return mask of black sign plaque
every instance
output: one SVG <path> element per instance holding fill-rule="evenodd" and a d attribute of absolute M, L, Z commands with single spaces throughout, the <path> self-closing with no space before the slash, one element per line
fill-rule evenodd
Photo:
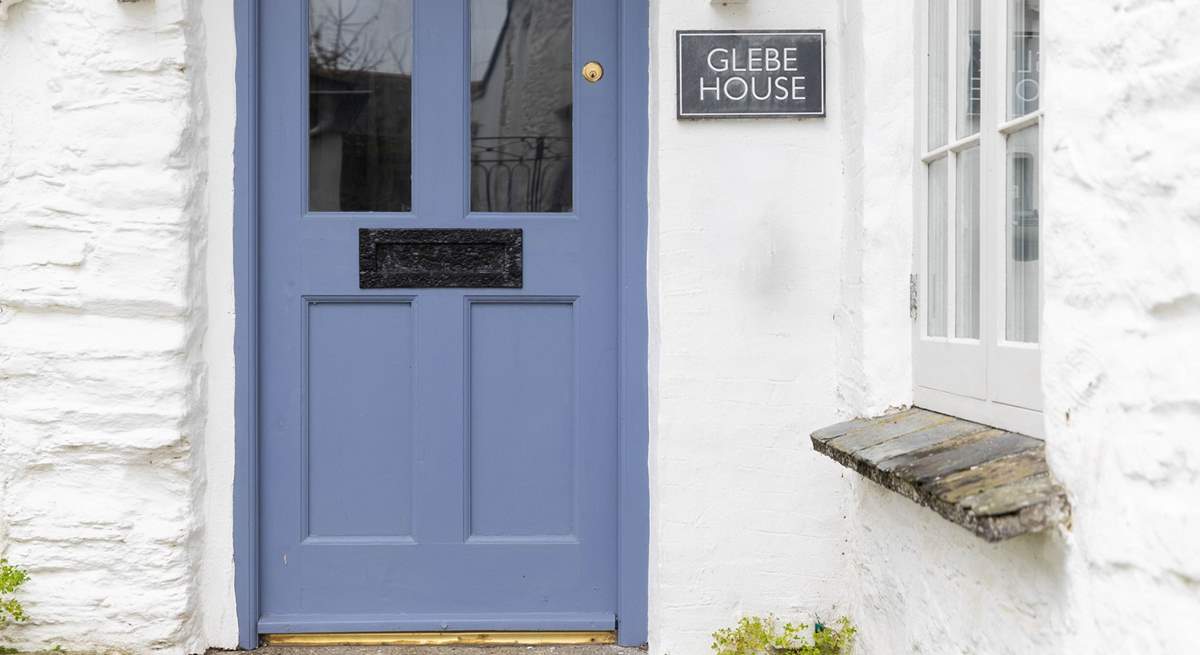
<path fill-rule="evenodd" d="M 820 117 L 825 115 L 825 31 L 818 30 L 692 31 L 677 31 L 677 116 L 682 119 L 697 118 Z"/>

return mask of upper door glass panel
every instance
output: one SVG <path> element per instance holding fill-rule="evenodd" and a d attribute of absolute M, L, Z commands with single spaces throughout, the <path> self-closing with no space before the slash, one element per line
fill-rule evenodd
<path fill-rule="evenodd" d="M 569 212 L 573 210 L 572 139 L 572 0 L 471 0 L 471 176 L 470 200 L 472 212 Z"/>
<path fill-rule="evenodd" d="M 324 212 L 406 212 L 412 209 L 412 0 L 309 0 L 309 209 Z"/>

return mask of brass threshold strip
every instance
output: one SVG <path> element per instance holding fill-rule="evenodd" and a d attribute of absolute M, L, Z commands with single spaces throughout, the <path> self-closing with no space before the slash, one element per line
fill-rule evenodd
<path fill-rule="evenodd" d="M 568 631 L 546 632 L 520 631 L 501 631 L 497 632 L 421 632 L 389 633 L 319 633 L 297 634 L 262 634 L 263 644 L 269 646 L 404 646 L 465 645 L 519 645 L 524 646 L 547 645 L 616 644 L 616 634 L 610 631 Z"/>

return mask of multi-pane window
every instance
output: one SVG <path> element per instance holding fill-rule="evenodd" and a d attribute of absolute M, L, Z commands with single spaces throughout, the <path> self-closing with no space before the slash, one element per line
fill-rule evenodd
<path fill-rule="evenodd" d="M 1038 345 L 1041 319 L 1040 212 L 1041 109 L 1040 0 L 925 0 L 921 19 L 923 55 L 920 173 L 917 268 L 920 306 L 915 334 L 915 396 L 920 405 L 1037 433 L 1040 390 Z"/>

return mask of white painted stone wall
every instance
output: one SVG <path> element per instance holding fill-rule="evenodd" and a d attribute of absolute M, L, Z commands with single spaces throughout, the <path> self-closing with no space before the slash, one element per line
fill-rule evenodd
<path fill-rule="evenodd" d="M 1200 611 L 1200 383 L 1200 128 L 1199 2 L 1050 0 L 1046 4 L 1045 354 L 1046 430 L 1052 466 L 1071 492 L 1076 514 L 1070 530 L 991 545 L 810 452 L 807 433 L 847 415 L 879 413 L 911 401 L 911 371 L 906 286 L 911 263 L 914 69 L 912 5 L 884 0 L 756 0 L 729 6 L 698 0 L 656 0 L 652 6 L 650 262 L 651 358 L 651 652 L 690 655 L 708 652 L 709 632 L 747 613 L 852 615 L 861 628 L 861 654 L 1188 653 L 1195 649 L 1194 619 Z M 231 554 L 232 417 L 232 226 L 233 32 L 230 0 L 26 0 L 0 24 L 0 554 L 28 566 L 34 577 L 24 598 L 36 620 L 8 634 L 18 646 L 182 655 L 236 643 Z M 767 27 L 829 30 L 829 118 L 818 120 L 678 122 L 674 116 L 674 30 Z"/>
<path fill-rule="evenodd" d="M 1194 621 L 1200 610 L 1200 358 L 1200 100 L 1200 3 L 1056 0 L 1045 2 L 1046 120 L 1045 216 L 1046 316 L 1043 370 L 1049 458 L 1076 506 L 1071 529 L 991 546 L 893 493 L 852 475 L 835 485 L 837 466 L 779 446 L 799 444 L 808 418 L 828 413 L 828 401 L 843 415 L 875 414 L 911 401 L 911 358 L 904 281 L 911 267 L 914 48 L 912 6 L 883 0 L 842 0 L 833 44 L 834 110 L 826 126 L 841 133 L 824 164 L 839 160 L 844 174 L 825 178 L 815 197 L 837 191 L 821 237 L 790 244 L 789 300 L 805 305 L 782 330 L 764 320 L 738 274 L 761 263 L 742 245 L 803 229 L 786 207 L 765 224 L 721 218 L 756 216 L 771 198 L 723 194 L 718 185 L 725 178 L 754 187 L 763 171 L 745 164 L 752 152 L 777 165 L 829 147 L 821 128 L 722 125 L 710 129 L 677 124 L 666 108 L 654 118 L 652 254 L 656 322 L 652 624 L 652 653 L 703 653 L 709 630 L 743 612 L 823 610 L 843 597 L 861 630 L 859 654 L 1191 653 L 1198 649 Z M 663 1 L 656 15 L 656 99 L 669 108 L 671 47 L 666 33 L 683 27 L 833 26 L 831 17 L 811 5 L 764 0 L 736 9 Z M 791 355 L 815 346 L 834 356 L 806 371 L 795 388 L 777 383 Z M 840 272 L 836 294 L 805 287 L 807 264 Z M 819 516 L 832 507 L 843 522 L 827 515 L 816 534 L 792 519 Z M 797 169 L 794 189 L 803 190 L 825 167 Z M 834 557 L 819 548 L 829 538 L 844 539 Z M 791 562 L 773 546 L 795 538 Z"/>
<path fill-rule="evenodd" d="M 693 655 L 709 652 L 711 631 L 754 613 L 833 615 L 846 590 L 846 478 L 853 474 L 830 466 L 811 450 L 806 434 L 838 417 L 839 347 L 841 312 L 846 205 L 857 203 L 844 197 L 842 137 L 863 127 L 850 121 L 841 101 L 846 92 L 839 4 L 820 0 L 755 0 L 739 5 L 715 5 L 699 0 L 660 0 L 652 4 L 651 193 L 649 264 L 651 316 L 651 473 L 650 640 L 652 654 Z M 675 114 L 675 29 L 828 29 L 828 119 L 677 121 Z"/>
<path fill-rule="evenodd" d="M 231 468 L 217 476 L 218 489 L 206 488 L 205 435 L 208 387 L 205 362 L 206 309 L 207 125 L 201 2 L 172 0 L 121 4 L 110 0 L 32 0 L 13 6 L 0 26 L 0 554 L 27 568 L 33 577 L 22 597 L 33 621 L 3 636 L 21 649 L 113 650 L 142 653 L 196 653 L 211 644 L 232 644 L 233 619 L 198 611 L 206 598 L 201 572 L 214 579 L 229 578 L 229 492 Z M 215 536 L 205 523 L 206 494 L 224 500 Z M 222 589 L 226 616 L 232 613 L 232 592 Z"/>
<path fill-rule="evenodd" d="M 1171 655 L 1198 652 L 1195 618 L 1200 616 L 1200 386 L 1200 166 L 1200 2 L 1048 0 L 1043 3 L 1045 143 L 1044 206 L 1045 321 L 1043 355 L 1046 433 L 1051 467 L 1069 490 L 1075 515 L 1071 529 L 990 546 L 895 495 L 859 478 L 852 481 L 853 612 L 862 629 L 859 652 L 871 655 L 902 653 L 993 655 L 1139 653 Z M 894 357 L 868 355 L 860 362 L 870 386 L 885 383 Z M 867 48 L 868 69 L 880 74 L 907 54 Z M 884 24 L 872 26 L 872 16 L 896 3 L 869 0 L 864 9 L 865 33 L 879 33 Z M 847 413 L 878 409 L 869 401 L 847 404 Z M 866 214 L 889 212 L 867 199 Z"/>

